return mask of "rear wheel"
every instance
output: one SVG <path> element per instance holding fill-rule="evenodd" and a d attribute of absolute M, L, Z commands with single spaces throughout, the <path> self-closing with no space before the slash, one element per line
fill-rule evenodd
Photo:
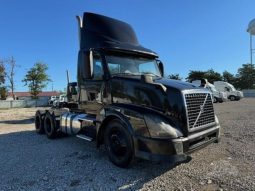
<path fill-rule="evenodd" d="M 57 131 L 56 133 L 57 127 L 57 125 L 54 114 L 50 114 L 48 111 L 45 116 L 44 123 L 44 129 L 46 134 L 49 139 L 52 139 L 56 137 Z"/>
<path fill-rule="evenodd" d="M 105 145 L 110 161 L 116 165 L 123 168 L 127 167 L 133 162 L 134 158 L 134 150 L 133 141 L 131 136 L 125 125 L 124 125 L 120 120 L 116 119 L 112 121 L 106 126 L 106 129 L 104 135 L 104 141 Z"/>
<path fill-rule="evenodd" d="M 232 101 L 235 101 L 236 100 L 235 96 L 231 96 L 228 98 Z"/>
<path fill-rule="evenodd" d="M 43 115 L 39 112 L 41 111 L 36 111 L 35 118 L 35 128 L 37 133 L 40 134 L 44 134 L 45 132 L 44 128 L 44 124 Z"/>

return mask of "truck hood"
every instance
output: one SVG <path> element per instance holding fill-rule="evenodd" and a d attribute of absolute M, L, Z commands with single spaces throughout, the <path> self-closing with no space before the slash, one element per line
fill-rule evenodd
<path fill-rule="evenodd" d="M 184 98 L 183 93 L 191 94 L 202 93 L 211 93 L 207 88 L 201 88 L 197 87 L 193 84 L 175 80 L 160 78 L 154 78 L 152 82 L 145 82 L 141 80 L 141 76 L 130 75 L 114 76 L 109 82 L 111 85 L 111 95 L 113 104 L 118 104 L 127 105 L 127 107 L 136 106 L 136 110 L 140 107 L 143 114 L 152 112 L 150 110 L 157 111 L 157 115 L 161 115 L 174 123 L 176 127 L 183 130 L 183 132 L 186 136 L 188 132 L 187 124 L 186 107 Z M 146 109 L 151 108 L 147 111 Z"/>
<path fill-rule="evenodd" d="M 158 79 L 154 80 L 155 83 L 159 83 L 167 87 L 171 87 L 182 91 L 182 90 L 193 89 L 200 89 L 202 88 L 197 87 L 193 84 L 186 82 L 184 82 L 179 80 L 175 80 L 163 78 Z"/>
<path fill-rule="evenodd" d="M 180 80 L 176 80 L 164 78 L 155 78 L 154 80 L 153 78 L 153 83 L 160 84 L 164 85 L 167 89 L 169 88 L 173 88 L 178 90 L 180 91 L 194 89 L 205 89 L 205 91 L 210 91 L 205 88 L 198 87 L 195 85 L 191 83 L 185 82 Z M 141 81 L 141 76 L 138 76 L 128 75 L 126 76 L 115 76 L 112 78 L 117 79 L 124 79 L 133 81 Z"/>

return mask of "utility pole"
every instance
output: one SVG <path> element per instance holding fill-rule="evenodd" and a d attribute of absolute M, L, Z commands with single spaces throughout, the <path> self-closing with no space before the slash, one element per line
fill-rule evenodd
<path fill-rule="evenodd" d="M 252 65 L 253 61 L 253 55 L 252 57 L 253 53 L 252 42 L 252 34 L 250 34 L 250 60 Z"/>
<path fill-rule="evenodd" d="M 252 36 L 255 35 L 255 19 L 251 20 L 248 26 L 247 32 L 250 34 L 250 61 L 252 65 L 253 63 L 253 54 L 255 50 L 254 48 L 253 50 L 252 41 Z"/>

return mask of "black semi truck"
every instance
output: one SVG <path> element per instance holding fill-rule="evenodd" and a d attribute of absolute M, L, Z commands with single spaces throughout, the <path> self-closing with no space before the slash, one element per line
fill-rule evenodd
<path fill-rule="evenodd" d="M 35 117 L 35 124 L 36 132 L 40 134 L 45 133 L 49 139 L 55 138 L 58 133 L 62 133 L 75 136 L 88 141 L 94 141 L 97 147 L 104 144 L 111 162 L 120 167 L 128 167 L 136 157 L 151 160 L 169 160 L 177 156 L 184 156 L 211 143 L 219 141 L 220 124 L 214 112 L 211 92 L 206 89 L 196 87 L 189 83 L 164 78 L 164 68 L 156 53 L 140 45 L 133 29 L 129 24 L 112 18 L 92 13 L 84 13 L 83 18 L 77 16 L 79 31 L 80 49 L 78 55 L 77 82 L 68 82 L 67 89 L 68 101 L 58 107 L 37 111 Z"/>

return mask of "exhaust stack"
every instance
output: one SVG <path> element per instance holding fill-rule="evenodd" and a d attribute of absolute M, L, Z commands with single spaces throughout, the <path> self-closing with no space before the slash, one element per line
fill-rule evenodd
<path fill-rule="evenodd" d="M 69 72 L 70 71 L 66 70 L 67 78 L 67 83 L 69 84 L 70 83 Z"/>
<path fill-rule="evenodd" d="M 81 49 L 81 30 L 83 26 L 82 25 L 82 18 L 80 16 L 76 16 L 78 23 L 78 34 L 80 47 Z"/>

